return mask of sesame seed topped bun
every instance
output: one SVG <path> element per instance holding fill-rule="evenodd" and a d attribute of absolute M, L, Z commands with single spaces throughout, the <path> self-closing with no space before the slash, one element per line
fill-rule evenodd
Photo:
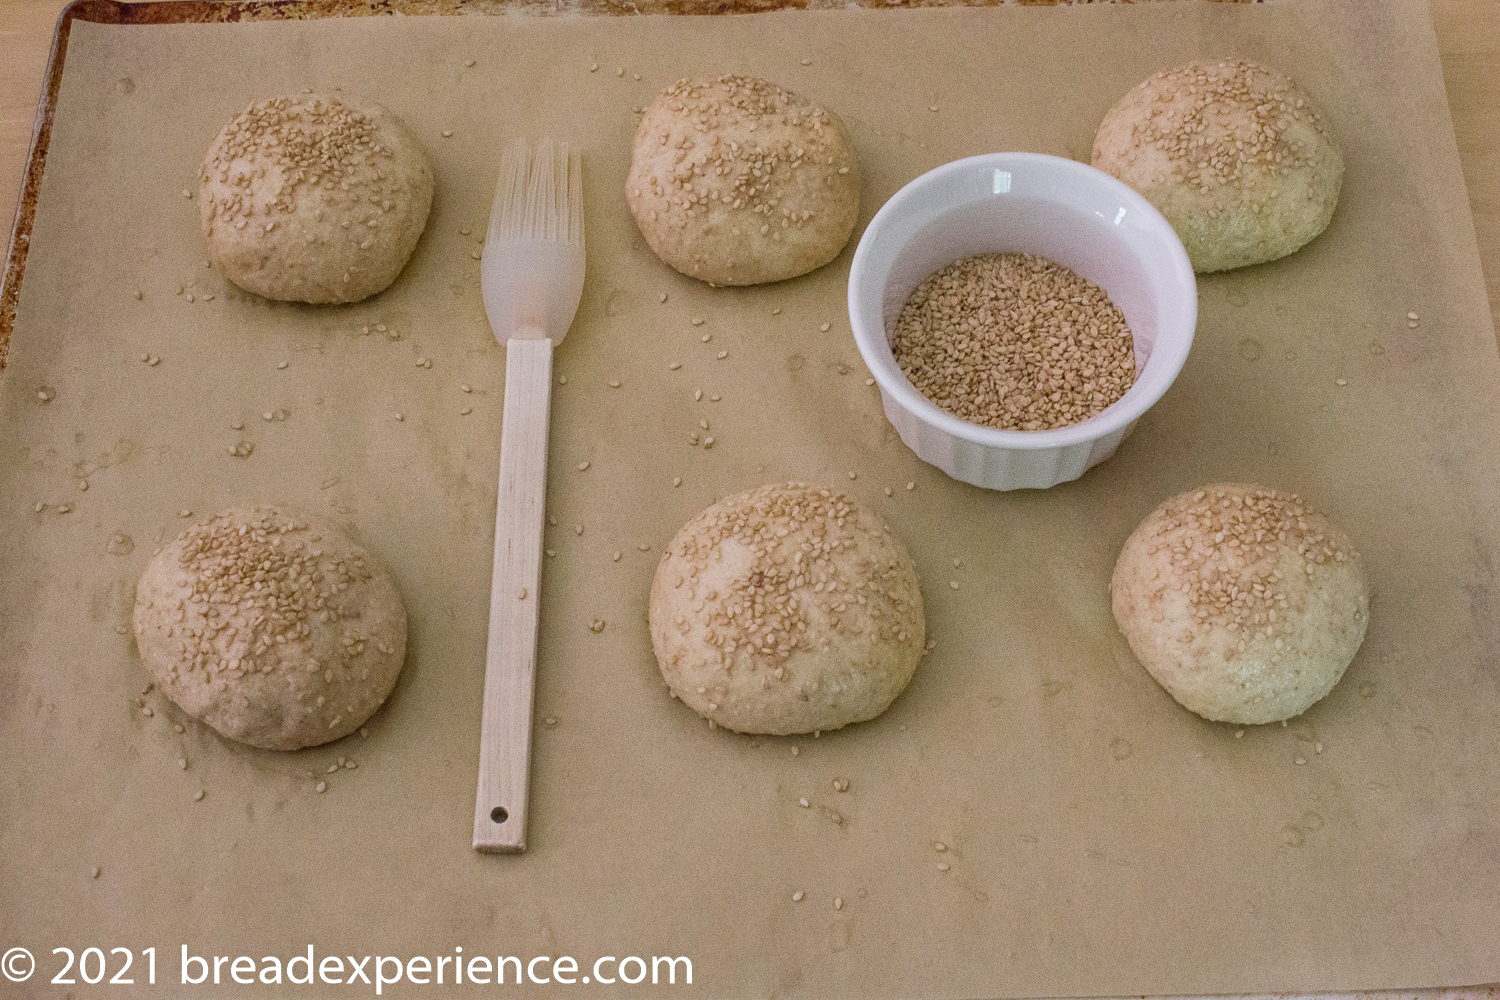
<path fill-rule="evenodd" d="M 1333 689 L 1361 644 L 1368 624 L 1369 588 L 1363 562 L 1346 536 L 1299 497 L 1251 484 L 1219 484 L 1170 498 L 1153 511 L 1129 537 L 1117 562 L 1110 587 L 1115 618 L 1130 647 L 1152 676 L 1182 705 L 1207 719 L 1245 724 L 1271 723 L 1301 714 Z"/>
<path fill-rule="evenodd" d="M 713 80 L 681 80 L 668 87 L 644 112 L 635 137 L 631 167 L 626 184 L 627 203 L 649 245 L 664 262 L 683 273 L 716 285 L 747 285 L 783 280 L 812 271 L 835 258 L 850 239 L 858 213 L 861 171 L 851 135 L 835 114 L 762 78 L 725 75 Z"/>
<path fill-rule="evenodd" d="M 1294 252 L 1327 228 L 1337 203 L 1343 172 L 1342 155 L 1310 98 L 1295 82 L 1273 69 L 1241 58 L 1196 62 L 1159 72 L 1134 88 L 1107 113 L 1096 134 L 1091 162 L 1141 193 L 1169 220 L 1183 243 L 1196 272 L 1212 272 L 1269 261 Z"/>
<path fill-rule="evenodd" d="M 925 636 L 922 598 L 916 569 L 903 544 L 878 517 L 835 490 L 790 483 L 763 487 L 719 501 L 688 522 L 674 538 L 660 562 L 653 581 L 649 609 L 650 632 L 661 672 L 674 695 L 711 722 L 740 732 L 784 735 L 835 729 L 879 716 L 907 685 L 923 653 Z"/>
<path fill-rule="evenodd" d="M 254 103 L 231 119 L 211 145 L 200 171 L 200 220 L 213 261 L 234 284 L 270 299 L 319 303 L 353 303 L 382 291 L 394 281 L 411 256 L 426 223 L 434 192 L 433 170 L 426 153 L 405 123 L 381 105 L 345 93 L 283 96 Z"/>
<path fill-rule="evenodd" d="M 138 583 L 133 626 L 141 658 L 158 687 L 187 713 L 206 722 L 226 737 L 266 749 L 292 750 L 338 740 L 363 724 L 388 697 L 404 662 L 407 631 L 406 611 L 392 579 L 339 528 L 282 507 L 239 507 L 188 528 L 152 558 Z"/>

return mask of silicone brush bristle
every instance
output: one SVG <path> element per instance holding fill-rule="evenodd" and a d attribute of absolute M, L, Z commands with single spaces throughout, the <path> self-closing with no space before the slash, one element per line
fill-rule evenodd
<path fill-rule="evenodd" d="M 580 153 L 563 142 L 544 140 L 533 148 L 523 139 L 508 143 L 502 153 L 499 176 L 490 218 L 489 241 L 540 240 L 581 245 L 583 238 L 582 207 L 582 170 Z"/>

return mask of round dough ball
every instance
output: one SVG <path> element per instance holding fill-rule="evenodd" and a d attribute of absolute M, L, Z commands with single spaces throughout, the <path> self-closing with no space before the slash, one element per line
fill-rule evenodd
<path fill-rule="evenodd" d="M 925 630 L 918 572 L 903 544 L 878 517 L 834 490 L 790 483 L 762 487 L 724 500 L 706 509 L 682 527 L 660 562 L 653 581 L 649 609 L 650 632 L 661 672 L 674 695 L 711 722 L 739 732 L 784 735 L 834 729 L 880 715 L 906 686 L 924 652 Z"/>
<path fill-rule="evenodd" d="M 291 750 L 325 743 L 352 733 L 376 711 L 392 690 L 405 658 L 407 614 L 393 581 L 366 552 L 338 528 L 282 507 L 239 507 L 188 528 L 153 557 L 138 583 L 133 628 L 141 657 L 157 686 L 187 713 L 207 723 L 226 737 L 266 749 Z"/>
<path fill-rule="evenodd" d="M 649 245 L 663 261 L 683 273 L 715 285 L 747 285 L 784 280 L 806 273 L 834 260 L 848 241 L 857 219 L 861 181 L 859 163 L 850 134 L 838 117 L 808 100 L 763 79 L 727 75 L 711 81 L 682 79 L 665 90 L 645 111 L 636 133 L 626 191 L 628 204 Z"/>
<path fill-rule="evenodd" d="M 1345 535 L 1297 496 L 1247 484 L 1218 484 L 1168 499 L 1150 514 L 1127 540 L 1110 582 L 1114 616 L 1130 647 L 1152 676 L 1182 705 L 1206 719 L 1244 724 L 1269 723 L 1297 716 L 1331 691 L 1358 650 L 1368 625 L 1369 591 L 1363 563 Z"/>
<path fill-rule="evenodd" d="M 1325 230 L 1333 214 L 1341 185 L 1344 159 L 1308 95 L 1289 78 L 1263 65 L 1238 59 L 1196 62 L 1155 74 L 1126 94 L 1102 120 L 1093 146 L 1092 165 L 1122 180 L 1147 198 L 1174 227 L 1196 272 L 1212 272 L 1269 261 L 1292 253 Z"/>
<path fill-rule="evenodd" d="M 209 149 L 199 175 L 200 220 L 212 260 L 232 283 L 270 299 L 316 303 L 358 302 L 389 287 L 409 259 L 424 228 L 433 197 L 433 170 L 424 149 L 402 120 L 380 105 L 345 94 L 309 94 L 274 98 L 254 103 L 225 126 Z"/>

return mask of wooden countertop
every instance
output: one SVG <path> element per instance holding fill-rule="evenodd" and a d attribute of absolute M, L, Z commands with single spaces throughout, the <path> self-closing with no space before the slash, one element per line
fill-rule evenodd
<path fill-rule="evenodd" d="M 1495 18 L 1495 0 L 1430 0 L 1462 167 L 1475 224 L 1493 318 L 1500 329 L 1500 19 Z M 0 133 L 0 205 L 13 206 L 17 203 L 53 30 L 66 0 L 0 0 Z M 7 231 L 13 215 L 3 214 Z"/>

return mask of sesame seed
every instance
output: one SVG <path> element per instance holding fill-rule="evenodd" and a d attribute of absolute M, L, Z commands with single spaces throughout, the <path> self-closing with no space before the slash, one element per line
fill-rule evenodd
<path fill-rule="evenodd" d="M 911 294 L 898 317 L 892 347 L 898 365 L 917 388 L 942 409 L 979 426 L 1030 431 L 1069 426 L 1103 411 L 1135 383 L 1134 345 L 1123 316 L 1102 289 L 1059 264 L 1028 254 L 981 254 L 959 260 L 929 277 Z"/>
<path fill-rule="evenodd" d="M 465 393 L 472 393 L 472 388 L 469 384 L 465 383 L 460 385 L 460 390 Z"/>
<path fill-rule="evenodd" d="M 139 357 L 139 361 L 143 363 L 149 362 L 150 358 L 150 354 L 141 354 Z"/>
<path fill-rule="evenodd" d="M 230 424 L 231 429 L 236 430 L 244 430 L 244 425 L 242 421 L 235 421 Z"/>
<path fill-rule="evenodd" d="M 936 113 L 939 109 L 937 105 L 929 105 L 929 111 Z"/>
<path fill-rule="evenodd" d="M 471 67 L 475 66 L 476 62 L 474 59 L 469 59 L 464 62 L 464 67 Z"/>
<path fill-rule="evenodd" d="M 624 68 L 618 68 L 616 71 L 616 77 L 623 77 L 625 72 Z"/>
<path fill-rule="evenodd" d="M 857 479 L 857 472 L 852 470 L 847 473 L 849 479 L 852 481 Z"/>
<path fill-rule="evenodd" d="M 612 561 L 617 562 L 621 560 L 622 554 L 620 550 L 615 550 L 612 554 Z"/>
<path fill-rule="evenodd" d="M 141 290 L 138 289 L 133 292 L 133 296 L 135 300 L 139 301 L 143 299 L 143 294 Z"/>
<path fill-rule="evenodd" d="M 807 798 L 803 797 L 798 799 L 798 804 L 803 808 L 809 808 L 810 804 Z"/>
<path fill-rule="evenodd" d="M 428 359 L 424 356 L 420 356 L 416 359 L 415 366 L 418 367 L 427 367 L 429 363 Z"/>
<path fill-rule="evenodd" d="M 812 62 L 810 58 L 803 58 L 800 64 L 803 66 L 810 66 Z"/>
<path fill-rule="evenodd" d="M 64 503 L 66 504 L 60 504 L 57 509 L 59 514 L 66 514 L 71 513 L 73 509 L 71 505 Z"/>
<path fill-rule="evenodd" d="M 523 587 L 519 589 L 518 598 L 520 600 L 524 600 L 528 597 L 528 592 L 527 588 Z"/>
<path fill-rule="evenodd" d="M 96 865 L 93 869 L 92 876 L 94 879 L 98 879 L 102 874 L 102 868 Z"/>
<path fill-rule="evenodd" d="M 644 552 L 650 550 L 649 544 L 645 543 L 638 543 L 637 547 L 640 551 Z"/>
<path fill-rule="evenodd" d="M 606 623 L 602 620 L 595 619 L 590 622 L 589 629 L 595 633 L 601 633 L 606 626 Z"/>
<path fill-rule="evenodd" d="M 669 364 L 668 369 L 674 371 L 679 370 L 681 366 L 680 362 L 675 362 L 675 361 Z"/>
<path fill-rule="evenodd" d="M 482 259 L 482 253 L 478 251 L 474 251 L 470 253 L 471 259 L 478 261 Z"/>
<path fill-rule="evenodd" d="M 1418 314 L 1412 310 L 1407 313 L 1407 319 L 1411 321 L 1416 321 L 1420 318 Z"/>
<path fill-rule="evenodd" d="M 558 721 L 556 717 L 549 717 L 544 718 L 544 724 L 550 727 L 557 725 Z"/>
<path fill-rule="evenodd" d="M 586 471 L 590 468 L 591 464 L 588 460 L 583 462 L 579 463 L 577 467 L 578 471 Z"/>
<path fill-rule="evenodd" d="M 800 752 L 800 748 L 794 744 L 791 748 L 791 753 L 793 757 L 798 756 Z"/>
<path fill-rule="evenodd" d="M 558 378 L 558 383 L 563 385 L 567 384 L 567 377 L 564 375 L 560 375 Z"/>
<path fill-rule="evenodd" d="M 713 447 L 715 440 L 712 436 L 704 437 L 703 446 L 705 449 L 709 449 Z"/>
<path fill-rule="evenodd" d="M 673 487 L 680 487 L 682 481 L 681 477 L 673 477 Z"/>
<path fill-rule="evenodd" d="M 874 377 L 865 379 L 865 386 L 872 386 L 876 383 Z"/>
<path fill-rule="evenodd" d="M 618 380 L 610 380 L 608 383 L 609 387 L 614 388 L 620 388 L 622 383 Z"/>
<path fill-rule="evenodd" d="M 396 412 L 394 415 L 394 419 L 399 422 L 403 421 L 405 416 L 400 412 Z"/>
<path fill-rule="evenodd" d="M 705 320 L 703 318 L 695 317 L 690 320 L 692 326 L 700 326 L 704 324 Z"/>
<path fill-rule="evenodd" d="M 319 781 L 315 787 L 315 792 L 320 794 L 326 792 L 327 786 L 326 781 Z"/>
<path fill-rule="evenodd" d="M 84 479 L 80 479 L 78 482 L 78 488 L 82 491 L 86 491 L 89 487 L 88 480 Z"/>
<path fill-rule="evenodd" d="M 1339 386 L 1346 386 L 1348 383 L 1347 379 L 1341 378 L 1335 379 L 1335 384 Z"/>
<path fill-rule="evenodd" d="M 159 356 L 153 355 L 147 362 L 147 366 L 153 367 L 158 366 L 161 360 Z"/>
<path fill-rule="evenodd" d="M 791 898 L 793 902 L 801 902 L 805 897 L 805 892 L 800 889 L 793 892 Z M 97 876 L 98 869 L 96 869 L 96 878 Z"/>
<path fill-rule="evenodd" d="M 1243 729 L 1235 731 L 1234 735 L 1235 738 L 1238 739 L 1242 738 L 1244 734 L 1244 730 Z"/>
<path fill-rule="evenodd" d="M 702 343 L 709 343 L 712 338 L 711 334 L 705 334 L 699 338 Z"/>
<path fill-rule="evenodd" d="M 451 137 L 454 133 L 450 130 L 443 130 L 441 134 L 444 138 Z"/>
<path fill-rule="evenodd" d="M 893 492 L 891 487 L 888 486 L 884 488 L 884 494 L 888 497 L 892 496 Z"/>
<path fill-rule="evenodd" d="M 718 360 L 722 360 L 727 358 L 727 351 L 720 351 L 717 355 Z"/>
<path fill-rule="evenodd" d="M 908 482 L 904 488 L 908 491 L 913 491 L 915 488 L 915 482 Z"/>
<path fill-rule="evenodd" d="M 841 897 L 835 897 L 833 906 L 837 910 L 841 910 L 843 907 L 843 901 Z"/>
<path fill-rule="evenodd" d="M 1315 754 L 1322 754 L 1324 747 L 1321 742 L 1317 742 L 1314 746 L 1314 750 Z"/>
<path fill-rule="evenodd" d="M 961 565 L 961 558 L 955 558 L 951 561 L 954 568 L 959 568 Z"/>
<path fill-rule="evenodd" d="M 664 291 L 659 293 L 659 303 L 664 303 L 668 301 L 668 293 Z"/>
<path fill-rule="evenodd" d="M 950 870 L 950 865 L 945 862 L 941 862 L 936 865 L 937 870 L 941 872 L 946 872 Z"/>
<path fill-rule="evenodd" d="M 1299 755 L 1294 759 L 1294 763 L 1298 765 L 1306 765 L 1306 759 Z"/>
<path fill-rule="evenodd" d="M 34 507 L 34 512 L 41 513 L 45 508 L 45 503 L 37 502 Z"/>
<path fill-rule="evenodd" d="M 195 297 L 193 293 L 188 293 L 185 297 L 187 302 L 191 303 L 195 301 Z"/>
<path fill-rule="evenodd" d="M 721 400 L 721 395 L 714 393 L 709 396 L 710 401 L 717 402 Z"/>
<path fill-rule="evenodd" d="M 703 390 L 699 389 L 694 391 L 694 400 L 699 402 L 702 398 L 702 391 Z"/>
<path fill-rule="evenodd" d="M 206 792 L 200 789 L 195 793 L 193 797 L 193 802 L 202 801 L 205 796 Z"/>
<path fill-rule="evenodd" d="M 938 841 L 933 844 L 934 850 L 940 853 L 946 852 L 948 848 L 944 842 Z"/>
<path fill-rule="evenodd" d="M 188 766 L 188 761 L 184 758 L 179 758 L 177 762 L 180 769 L 185 770 Z"/>
<path fill-rule="evenodd" d="M 472 407 L 466 406 L 460 409 L 459 413 L 464 416 L 472 414 Z"/>
<path fill-rule="evenodd" d="M 956 591 L 959 589 L 959 585 L 958 581 L 950 580 L 949 583 L 950 589 Z"/>
<path fill-rule="evenodd" d="M 771 315 L 779 315 L 782 311 L 781 307 L 778 306 L 771 309 Z"/>
<path fill-rule="evenodd" d="M 263 420 L 269 422 L 274 419 L 274 415 L 271 411 L 267 411 L 262 414 Z"/>
<path fill-rule="evenodd" d="M 826 332 L 830 329 L 831 323 L 826 323 L 821 324 L 819 328 L 821 332 Z"/>
<path fill-rule="evenodd" d="M 576 525 L 574 530 L 576 535 L 581 536 L 584 532 L 584 526 L 581 524 Z"/>
<path fill-rule="evenodd" d="M 600 66 L 596 63 L 593 63 L 589 68 L 589 73 L 597 72 Z"/>
<path fill-rule="evenodd" d="M 545 553 L 548 558 L 555 558 L 556 554 L 556 551 L 552 549 L 546 549 Z"/>
<path fill-rule="evenodd" d="M 180 734 L 184 733 L 185 729 L 181 723 L 173 725 L 174 731 Z"/>

